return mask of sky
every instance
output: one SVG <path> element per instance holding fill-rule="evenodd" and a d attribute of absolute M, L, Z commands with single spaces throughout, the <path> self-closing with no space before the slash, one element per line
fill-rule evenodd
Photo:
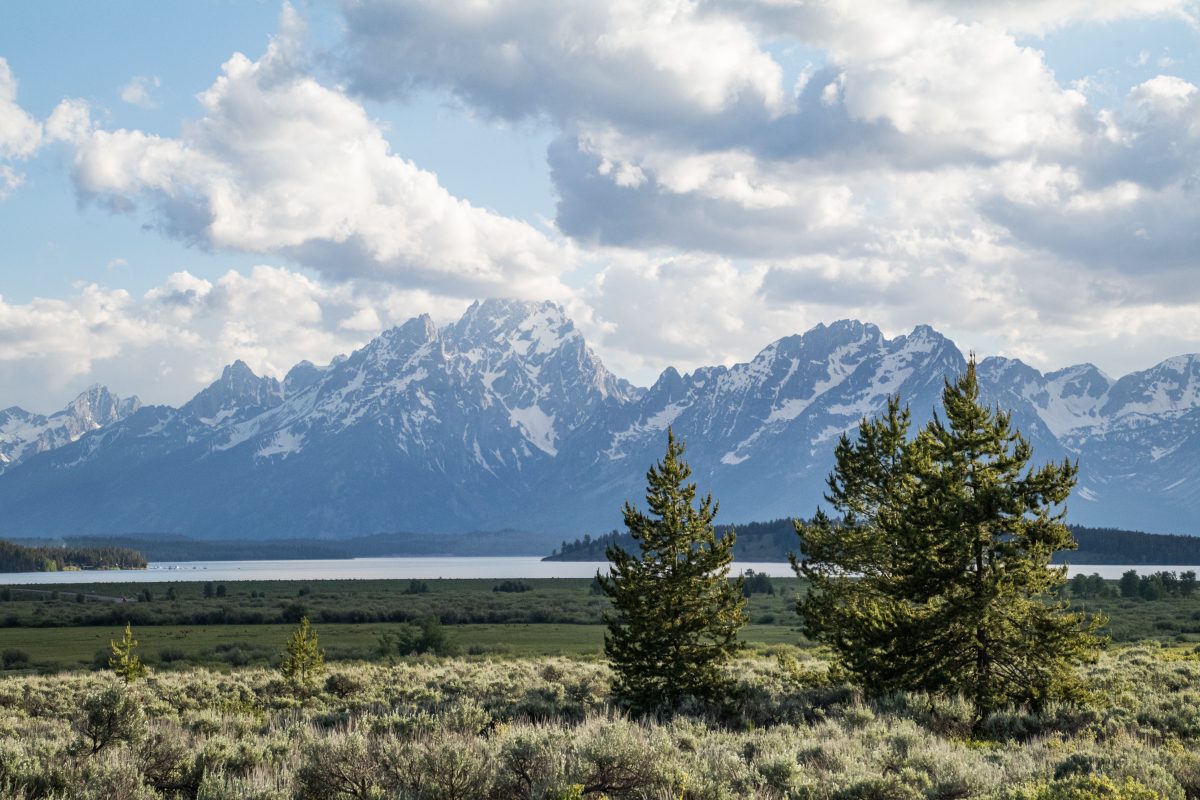
<path fill-rule="evenodd" d="M 83 3 L 46 0 L 0 10 L 0 403 L 48 413 L 94 382 L 153 403 L 181 403 L 240 357 L 259 373 L 280 377 L 302 358 L 321 364 L 421 312 L 449 323 L 475 299 L 503 297 L 561 302 L 610 370 L 645 386 L 664 369 L 745 361 L 772 340 L 846 317 L 874 323 L 893 336 L 927 323 L 979 354 L 1018 358 L 1046 372 L 1086 360 L 1115 377 L 1200 348 L 1200 0 L 647 0 L 601 3 L 564 0 L 313 0 L 306 2 Z"/>

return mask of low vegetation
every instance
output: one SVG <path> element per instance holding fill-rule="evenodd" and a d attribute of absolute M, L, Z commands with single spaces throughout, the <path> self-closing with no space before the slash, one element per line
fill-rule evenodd
<path fill-rule="evenodd" d="M 177 798 L 282 800 L 296 798 L 720 798 L 1165 798 L 1180 800 L 1200 794 L 1200 661 L 1192 650 L 1139 646 L 1113 651 L 1079 673 L 1089 700 L 1050 705 L 1038 712 L 998 709 L 972 734 L 972 708 L 960 699 L 901 692 L 869 701 L 835 677 L 821 655 L 785 647 L 728 665 L 729 693 L 724 703 L 694 708 L 670 718 L 631 719 L 611 702 L 612 675 L 603 663 L 568 659 L 418 660 L 400 664 L 337 664 L 310 692 L 298 697 L 277 670 L 155 672 L 127 688 L 108 674 L 11 677 L 0 682 L 0 797 L 34 798 Z"/>

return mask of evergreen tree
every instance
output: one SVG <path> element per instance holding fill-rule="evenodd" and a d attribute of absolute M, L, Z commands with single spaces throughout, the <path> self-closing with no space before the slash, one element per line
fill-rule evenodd
<path fill-rule="evenodd" d="M 122 640 L 118 642 L 110 641 L 111 653 L 108 663 L 110 669 L 123 680 L 127 685 L 146 675 L 146 667 L 141 662 L 136 653 L 138 642 L 132 637 L 131 624 L 127 623 Z"/>
<path fill-rule="evenodd" d="M 1076 547 L 1059 508 L 1074 485 L 1077 468 L 1069 462 L 1028 469 L 1032 447 L 1011 424 L 1011 415 L 981 405 L 973 357 L 964 376 L 944 388 L 945 421 L 937 416 L 910 441 L 908 412 L 895 397 L 882 418 L 861 422 L 856 442 L 844 435 L 837 446 L 827 499 L 844 517 L 837 525 L 821 512 L 812 524 L 795 523 L 806 560 L 793 566 L 812 583 L 809 593 L 797 602 L 807 635 L 832 646 L 843 667 L 871 693 L 908 690 L 961 693 L 974 703 L 978 723 L 992 711 L 1009 704 L 1041 705 L 1048 699 L 1076 694 L 1073 664 L 1094 658 L 1102 640 L 1095 632 L 1104 621 L 1068 611 L 1066 601 L 1053 599 L 1065 580 L 1065 568 L 1049 566 L 1054 552 Z"/>
<path fill-rule="evenodd" d="M 605 551 L 612 567 L 608 576 L 596 575 L 599 587 L 612 601 L 613 609 L 605 614 L 605 651 L 616 673 L 615 694 L 637 712 L 674 708 L 685 698 L 716 700 L 725 682 L 721 667 L 738 648 L 737 632 L 747 621 L 742 579 L 729 581 L 735 533 L 717 539 L 713 523 L 718 508 L 709 494 L 696 506 L 697 486 L 686 482 L 692 470 L 681 458 L 685 449 L 669 428 L 666 456 L 648 471 L 646 499 L 650 515 L 643 514 L 628 502 L 623 509 L 626 527 L 640 551 L 635 556 L 614 543 Z"/>
<path fill-rule="evenodd" d="M 308 690 L 324 671 L 324 652 L 319 646 L 317 634 L 310 626 L 309 619 L 305 616 L 300 619 L 299 626 L 287 641 L 281 662 L 280 669 L 286 681 L 296 690 Z"/>
<path fill-rule="evenodd" d="M 1139 596 L 1140 584 L 1140 579 L 1136 570 L 1131 569 L 1124 572 L 1119 581 L 1119 589 L 1122 598 L 1134 598 Z"/>

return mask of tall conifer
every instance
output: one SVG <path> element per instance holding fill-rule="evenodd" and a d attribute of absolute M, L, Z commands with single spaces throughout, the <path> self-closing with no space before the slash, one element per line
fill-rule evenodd
<path fill-rule="evenodd" d="M 1071 612 L 1055 592 L 1065 582 L 1065 568 L 1050 566 L 1053 553 L 1077 546 L 1064 521 L 1063 506 L 1075 482 L 1078 467 L 1068 462 L 1030 469 L 1031 446 L 1012 425 L 1011 415 L 981 404 L 973 356 L 963 377 L 943 389 L 944 421 L 938 416 L 913 439 L 908 439 L 909 415 L 895 398 L 882 418 L 862 421 L 855 441 L 844 435 L 839 442 L 827 500 L 844 516 L 840 524 L 819 513 L 812 524 L 796 523 L 805 560 L 795 566 L 812 587 L 797 603 L 807 634 L 830 645 L 846 670 L 872 693 L 909 689 L 959 693 L 973 701 L 978 722 L 1003 705 L 1041 703 L 1077 692 L 1073 664 L 1094 658 L 1102 639 L 1095 633 L 1103 620 Z"/>
<path fill-rule="evenodd" d="M 597 575 L 600 588 L 612 599 L 612 610 L 606 613 L 605 651 L 616 673 L 615 693 L 637 712 L 675 708 L 684 698 L 717 699 L 724 685 L 722 666 L 737 649 L 737 631 L 746 623 L 742 579 L 728 580 L 735 536 L 732 531 L 718 540 L 713 524 L 718 508 L 709 494 L 696 506 L 697 485 L 687 482 L 692 470 L 682 459 L 684 448 L 669 428 L 666 456 L 647 472 L 647 516 L 628 503 L 624 507 L 625 523 L 640 551 L 633 555 L 615 544 L 606 548 L 611 567 L 610 575 Z"/>

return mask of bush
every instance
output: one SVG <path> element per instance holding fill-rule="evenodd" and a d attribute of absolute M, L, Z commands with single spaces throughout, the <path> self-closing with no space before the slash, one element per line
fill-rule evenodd
<path fill-rule="evenodd" d="M 31 658 L 27 651 L 17 648 L 6 648 L 0 655 L 0 662 L 5 670 L 17 669 L 21 669 L 29 665 Z"/>
<path fill-rule="evenodd" d="M 167 647 L 159 650 L 158 655 L 161 662 L 168 663 L 186 661 L 186 654 L 182 649 L 175 647 Z"/>
<path fill-rule="evenodd" d="M 301 763 L 296 775 L 296 787 L 294 797 L 298 800 L 330 800 L 334 798 L 369 798 L 377 796 L 376 787 L 380 770 L 374 754 L 368 746 L 367 738 L 360 732 L 333 735 L 324 740 L 311 743 L 304 750 Z"/>
<path fill-rule="evenodd" d="M 76 721 L 76 731 L 79 737 L 77 743 L 84 751 L 93 755 L 117 742 L 134 742 L 141 738 L 145 728 L 144 714 L 130 691 L 119 685 L 113 684 L 102 690 L 88 695 L 82 703 L 82 714 Z"/>
<path fill-rule="evenodd" d="M 522 581 L 506 580 L 493 586 L 493 592 L 516 593 L 522 593 L 532 591 L 532 586 Z"/>
<path fill-rule="evenodd" d="M 396 632 L 386 632 L 379 637 L 376 649 L 377 654 L 383 657 L 396 656 L 403 656 L 426 653 L 441 656 L 454 655 L 457 651 L 457 646 L 436 617 L 429 617 L 418 625 L 404 624 Z"/>
<path fill-rule="evenodd" d="M 1164 800 L 1162 795 L 1128 777 L 1121 783 L 1105 776 L 1093 775 L 1074 776 L 1047 783 L 1028 785 L 1007 795 L 1012 800 Z"/>

